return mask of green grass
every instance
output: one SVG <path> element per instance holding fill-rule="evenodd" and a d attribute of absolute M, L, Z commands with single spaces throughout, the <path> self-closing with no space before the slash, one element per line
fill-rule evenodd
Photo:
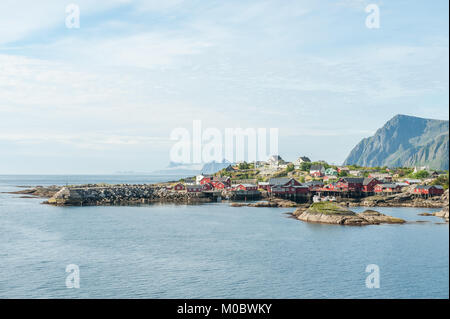
<path fill-rule="evenodd" d="M 353 215 L 354 213 L 332 202 L 321 202 L 317 203 L 314 203 L 309 207 L 308 212 L 315 213 L 317 213 L 329 215 Z"/>

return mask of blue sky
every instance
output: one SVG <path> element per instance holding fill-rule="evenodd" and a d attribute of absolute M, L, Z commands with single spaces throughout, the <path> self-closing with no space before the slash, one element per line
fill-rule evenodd
<path fill-rule="evenodd" d="M 280 128 L 279 151 L 285 159 L 292 160 L 301 155 L 340 164 L 360 139 L 371 135 L 389 119 L 398 113 L 448 120 L 448 1 L 370 1 L 358 0 L 324 1 L 213 1 L 188 0 L 146 1 L 71 1 L 80 7 L 80 29 L 66 29 L 66 1 L 6 1 L 0 2 L 0 174 L 28 174 L 111 173 L 124 170 L 149 171 L 165 167 L 169 161 L 169 151 L 174 142 L 169 139 L 170 132 L 177 127 L 192 128 L 192 120 L 202 120 L 204 127 Z M 364 9 L 371 2 L 380 7 L 380 29 L 368 29 L 365 24 L 367 14 Z"/>

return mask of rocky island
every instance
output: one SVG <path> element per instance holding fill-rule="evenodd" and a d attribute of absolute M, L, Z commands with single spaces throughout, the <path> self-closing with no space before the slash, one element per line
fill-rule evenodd
<path fill-rule="evenodd" d="M 361 226 L 366 225 L 376 225 L 384 223 L 393 224 L 402 224 L 406 222 L 402 219 L 401 219 L 382 214 L 373 210 L 367 210 L 362 213 L 357 213 L 350 211 L 350 210 L 335 203 L 329 202 L 322 202 L 318 203 L 314 203 L 308 208 L 306 210 L 301 208 L 297 209 L 293 214 L 296 218 L 302 221 L 314 223 Z"/>

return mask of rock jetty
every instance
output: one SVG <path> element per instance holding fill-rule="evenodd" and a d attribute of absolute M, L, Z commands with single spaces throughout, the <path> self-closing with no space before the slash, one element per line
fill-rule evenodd
<path fill-rule="evenodd" d="M 360 226 L 367 225 L 375 225 L 383 223 L 396 224 L 402 224 L 406 222 L 402 219 L 401 219 L 382 214 L 373 210 L 367 210 L 362 213 L 357 213 L 353 212 L 348 209 L 331 202 L 321 202 L 312 204 L 308 209 L 298 208 L 293 214 L 296 218 L 302 221 L 314 223 Z"/>
<path fill-rule="evenodd" d="M 118 186 L 96 187 L 64 187 L 43 203 L 52 205 L 65 206 L 122 205 L 132 205 L 159 202 L 188 203 L 196 203 L 209 202 L 214 200 L 203 193 L 194 193 L 180 192 L 168 190 L 164 187 L 152 185 L 116 185 Z"/>

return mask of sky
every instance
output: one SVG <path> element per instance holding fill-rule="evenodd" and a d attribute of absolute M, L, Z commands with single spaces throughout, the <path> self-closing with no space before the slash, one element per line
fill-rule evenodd
<path fill-rule="evenodd" d="M 337 0 L 331 1 L 273 0 L 176 0 L 154 1 L 109 0 L 37 1 L 1 0 L 0 5 L 0 174 L 108 174 L 120 171 L 149 172 L 167 167 L 174 141 L 169 138 L 175 128 L 192 130 L 193 120 L 201 120 L 203 128 L 279 128 L 279 154 L 286 160 L 294 161 L 300 155 L 337 164 L 342 163 L 351 150 L 362 138 L 370 136 L 394 115 L 401 114 L 449 120 L 448 71 L 449 67 L 448 0 L 414 1 Z M 66 6 L 73 3 L 80 9 L 80 28 L 66 28 Z M 379 7 L 380 28 L 367 28 L 365 7 L 374 3 Z"/>

